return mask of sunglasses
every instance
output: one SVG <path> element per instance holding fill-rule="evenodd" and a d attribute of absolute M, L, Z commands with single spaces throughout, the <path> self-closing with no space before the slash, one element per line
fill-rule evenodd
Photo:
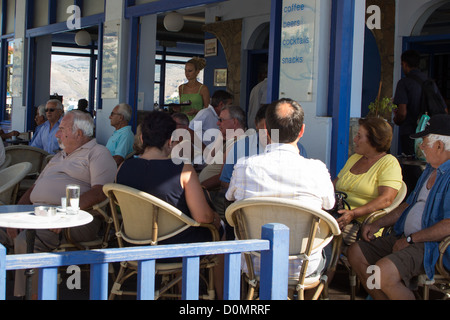
<path fill-rule="evenodd" d="M 234 118 L 226 119 L 219 118 L 218 121 L 221 122 L 229 120 L 232 120 Z"/>
<path fill-rule="evenodd" d="M 53 112 L 57 109 L 53 108 L 49 108 L 44 110 L 46 111 L 44 112 Z"/>

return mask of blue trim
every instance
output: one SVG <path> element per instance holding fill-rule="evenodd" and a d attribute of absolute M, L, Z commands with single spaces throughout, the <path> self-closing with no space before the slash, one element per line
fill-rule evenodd
<path fill-rule="evenodd" d="M 55 33 L 68 31 L 67 24 L 66 22 L 57 23 L 50 25 L 46 26 L 27 29 L 26 33 L 26 37 L 28 38 L 42 36 Z M 96 25 L 104 22 L 104 13 L 100 13 L 102 14 L 98 14 L 86 17 L 81 17 L 81 24 L 82 28 L 87 26 Z"/>
<path fill-rule="evenodd" d="M 351 91 L 353 51 L 354 31 L 355 0 L 333 0 L 333 7 L 332 12 L 334 25 L 330 28 L 336 30 L 332 49 L 333 53 L 330 66 L 330 73 L 333 77 L 330 81 L 329 110 L 331 110 L 333 118 L 332 133 L 331 165 L 330 172 L 332 178 L 336 177 L 345 164 L 348 158 L 350 119 Z"/>
<path fill-rule="evenodd" d="M 267 100 L 268 102 L 278 100 L 279 96 L 280 74 L 280 66 L 281 44 L 281 26 L 282 8 L 283 0 L 272 0 L 271 7 L 269 46 L 268 69 L 268 83 Z"/>
<path fill-rule="evenodd" d="M 153 2 L 137 5 L 133 5 L 134 1 L 125 0 L 125 18 L 137 17 L 152 14 L 172 11 L 180 9 L 203 5 L 221 2 L 223 2 L 226 0 L 182 0 L 160 1 Z"/>
<path fill-rule="evenodd" d="M 103 101 L 101 94 L 102 86 L 102 76 L 103 54 L 103 36 L 104 32 L 103 28 L 104 22 L 99 23 L 98 35 L 97 48 L 98 52 L 97 63 L 97 85 L 96 92 L 97 110 L 98 110 L 102 109 Z"/>
<path fill-rule="evenodd" d="M 134 129 L 137 127 L 137 99 L 138 95 L 139 75 L 139 46 L 138 44 L 140 37 L 139 35 L 140 31 L 139 17 L 134 17 L 130 19 L 129 41 L 128 50 L 128 64 L 127 79 L 128 77 L 127 86 L 127 103 L 133 108 L 132 118 L 130 122 L 131 127 Z"/>

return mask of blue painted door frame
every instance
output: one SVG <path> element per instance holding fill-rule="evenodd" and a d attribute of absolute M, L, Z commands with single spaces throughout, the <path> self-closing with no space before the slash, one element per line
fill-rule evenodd
<path fill-rule="evenodd" d="M 332 117 L 332 140 L 330 168 L 330 173 L 333 180 L 345 164 L 348 158 L 350 121 L 351 92 L 352 74 L 354 28 L 355 0 L 333 0 L 331 34 L 330 60 L 329 100 L 328 107 L 329 113 Z"/>
<path fill-rule="evenodd" d="M 329 95 L 328 110 L 329 116 L 332 116 L 332 145 L 330 167 L 330 173 L 333 179 L 343 167 L 348 158 L 351 94 L 353 50 L 355 3 L 356 0 L 333 0 L 332 7 L 332 19 L 331 30 Z M 278 100 L 279 95 L 280 56 L 281 40 L 281 21 L 283 0 L 272 0 L 271 14 L 268 77 L 268 101 Z"/>

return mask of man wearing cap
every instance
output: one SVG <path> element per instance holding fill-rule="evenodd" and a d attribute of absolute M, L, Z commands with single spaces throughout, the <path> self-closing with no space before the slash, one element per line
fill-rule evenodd
<path fill-rule="evenodd" d="M 389 214 L 374 222 L 363 226 L 361 236 L 363 240 L 356 243 L 349 248 L 348 255 L 349 262 L 370 295 L 375 299 L 415 299 L 413 291 L 417 285 L 417 276 L 426 273 L 429 278 L 433 279 L 435 272 L 435 265 L 439 256 L 438 243 L 450 235 L 450 115 L 445 114 L 432 117 L 423 132 L 411 135 L 412 139 L 423 138 L 421 148 L 425 155 L 428 163 L 414 190 L 407 200 Z M 375 239 L 374 235 L 380 228 L 394 226 L 393 232 L 389 235 Z M 450 248 L 444 255 L 444 267 L 450 271 Z M 367 269 L 375 264 L 380 283 L 374 284 L 373 279 L 373 268 Z"/>

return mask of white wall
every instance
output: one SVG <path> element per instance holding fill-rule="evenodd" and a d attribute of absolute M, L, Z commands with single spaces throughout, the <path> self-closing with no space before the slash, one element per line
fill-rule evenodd
<path fill-rule="evenodd" d="M 103 99 L 102 109 L 98 110 L 97 113 L 96 128 L 97 142 L 105 145 L 115 129 L 110 124 L 109 116 L 115 106 L 120 103 L 126 102 L 127 77 L 129 36 L 129 25 L 128 20 L 123 19 L 124 13 L 124 6 L 122 1 L 107 0 L 105 3 L 105 24 L 110 23 L 119 23 L 119 43 L 118 66 L 118 83 L 119 91 L 117 97 L 113 99 Z"/>

